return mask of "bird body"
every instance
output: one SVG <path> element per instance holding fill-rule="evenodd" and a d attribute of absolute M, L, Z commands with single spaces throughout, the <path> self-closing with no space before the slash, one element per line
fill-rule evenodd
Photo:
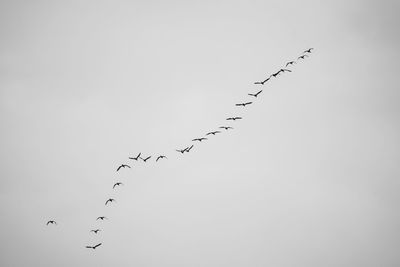
<path fill-rule="evenodd" d="M 257 98 L 258 96 L 263 90 L 258 91 L 257 93 L 253 94 L 249 93 L 248 95 L 252 96 Z"/>
<path fill-rule="evenodd" d="M 160 159 L 168 158 L 166 156 L 162 155 L 161 155 L 157 157 L 156 162 Z"/>
<path fill-rule="evenodd" d="M 297 63 L 295 61 L 291 61 L 287 63 L 286 63 L 285 67 L 287 67 L 288 65 L 292 65 Z"/>
<path fill-rule="evenodd" d="M 233 127 L 227 126 L 223 126 L 219 127 L 219 128 L 227 130 L 229 129 L 233 129 Z"/>
<path fill-rule="evenodd" d="M 306 50 L 302 53 L 311 53 L 311 49 L 312 50 L 315 48 L 310 48 Z"/>
<path fill-rule="evenodd" d="M 106 205 L 110 202 L 110 203 L 116 201 L 114 200 L 116 199 L 110 198 L 105 202 L 105 206 Z"/>
<path fill-rule="evenodd" d="M 98 244 L 94 246 L 86 246 L 86 248 L 95 249 L 101 245 L 103 244 L 101 243 Z"/>
<path fill-rule="evenodd" d="M 95 229 L 97 230 L 93 230 L 89 231 L 92 232 L 96 234 L 100 231 L 102 230 L 99 229 Z"/>
<path fill-rule="evenodd" d="M 135 157 L 129 157 L 129 159 L 136 160 L 137 161 L 140 157 L 141 153 L 140 153 Z"/>
<path fill-rule="evenodd" d="M 301 55 L 303 56 L 299 56 L 298 59 L 306 59 L 304 58 L 309 56 L 305 55 Z"/>
<path fill-rule="evenodd" d="M 130 166 L 125 164 L 121 164 L 117 169 L 118 172 L 121 168 L 132 168 Z"/>
<path fill-rule="evenodd" d="M 206 134 L 207 135 L 214 135 L 218 133 L 220 133 L 220 131 L 213 131 Z"/>
<path fill-rule="evenodd" d="M 146 157 L 148 158 L 140 158 L 145 162 L 151 158 L 151 156 Z"/>
<path fill-rule="evenodd" d="M 207 138 L 196 138 L 191 141 L 197 141 L 202 142 L 203 140 L 207 140 Z"/>
<path fill-rule="evenodd" d="M 190 151 L 194 146 L 195 145 L 191 145 L 190 147 L 185 148 L 186 152 L 190 152 Z"/>
<path fill-rule="evenodd" d="M 225 119 L 228 120 L 234 120 L 232 121 L 238 120 L 243 118 L 241 117 L 232 117 Z"/>
<path fill-rule="evenodd" d="M 263 81 L 259 81 L 254 83 L 255 84 L 259 84 L 264 85 L 264 83 L 265 83 L 271 78 L 269 77 Z"/>
<path fill-rule="evenodd" d="M 118 182 L 113 185 L 113 189 L 117 186 L 123 185 L 123 183 L 119 182 Z"/>
<path fill-rule="evenodd" d="M 237 106 L 243 106 L 244 107 L 248 105 L 252 104 L 252 102 L 248 102 L 244 103 L 234 104 Z"/>
<path fill-rule="evenodd" d="M 98 219 L 103 220 L 108 218 L 104 216 L 100 216 L 95 220 L 100 220 Z"/>
<path fill-rule="evenodd" d="M 53 224 L 57 225 L 56 221 L 53 220 L 49 220 L 46 224 L 46 225 Z"/>

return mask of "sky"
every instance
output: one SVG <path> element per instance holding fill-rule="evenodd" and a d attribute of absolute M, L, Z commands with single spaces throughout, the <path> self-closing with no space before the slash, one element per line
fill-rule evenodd
<path fill-rule="evenodd" d="M 18 1 L 0 1 L 0 215 L 0 266 L 7 266 L 255 266 L 364 266 L 400 266 L 400 231 L 399 197 L 400 121 L 398 68 L 400 40 L 399 1 L 231 1 Z M 262 86 L 252 84 L 269 76 L 310 47 L 315 48 L 308 58 L 291 67 L 292 72 L 283 74 Z M 184 155 L 174 151 L 191 145 L 193 138 L 201 137 L 224 124 L 235 128 L 211 137 Z M 139 153 L 152 159 L 146 163 L 128 160 Z M 121 163 L 129 164 L 132 168 L 115 172 Z M 243 120 L 232 122 L 224 120 L 232 116 L 242 116 Z M 244 108 L 234 104 L 248 101 L 255 102 Z M 264 90 L 256 99 L 246 94 Z M 162 154 L 169 158 L 155 162 L 154 157 Z M 103 205 L 108 198 L 116 198 L 116 203 Z M 84 248 L 102 242 L 96 250 Z M 112 190 L 113 184 L 119 181 L 124 185 Z M 46 226 L 47 220 L 56 220 L 58 224 Z M 108 216 L 106 221 L 96 221 L 97 216 Z M 96 235 L 89 231 L 97 228 L 103 230 Z"/>

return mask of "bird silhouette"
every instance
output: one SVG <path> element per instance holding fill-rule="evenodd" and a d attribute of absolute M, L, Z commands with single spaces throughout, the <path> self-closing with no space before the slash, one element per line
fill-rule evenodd
<path fill-rule="evenodd" d="M 270 78 L 270 77 L 262 81 L 254 82 L 254 84 L 259 84 L 264 85 L 264 83 L 266 83 Z"/>
<path fill-rule="evenodd" d="M 306 50 L 302 53 L 311 53 L 311 49 L 312 50 L 315 48 L 310 48 Z"/>
<path fill-rule="evenodd" d="M 241 117 L 232 117 L 225 119 L 228 120 L 234 120 L 232 121 L 238 120 L 243 118 Z"/>
<path fill-rule="evenodd" d="M 129 157 L 129 159 L 133 160 L 137 160 L 136 161 L 140 158 L 141 153 L 140 153 L 135 157 Z"/>
<path fill-rule="evenodd" d="M 309 56 L 307 55 L 301 55 L 303 56 L 299 56 L 298 59 L 298 60 L 301 59 L 306 59 L 304 58 Z"/>
<path fill-rule="evenodd" d="M 185 153 L 187 148 L 183 149 L 178 149 L 175 151 L 182 153 L 183 155 L 184 151 Z"/>
<path fill-rule="evenodd" d="M 93 230 L 89 231 L 92 232 L 96 234 L 100 231 L 102 230 L 99 229 L 95 229 L 97 230 Z"/>
<path fill-rule="evenodd" d="M 291 62 L 287 62 L 285 66 L 286 68 L 288 65 L 292 65 L 297 63 L 294 61 L 289 61 Z"/>
<path fill-rule="evenodd" d="M 99 216 L 99 218 L 98 216 L 96 220 L 100 220 L 98 219 L 103 220 L 108 218 L 104 216 L 103 216 Z"/>
<path fill-rule="evenodd" d="M 207 135 L 214 135 L 218 133 L 220 133 L 220 131 L 213 131 L 206 134 Z"/>
<path fill-rule="evenodd" d="M 130 166 L 125 164 L 121 164 L 117 169 L 117 173 L 121 168 L 127 168 L 125 167 L 130 168 L 132 168 Z"/>
<path fill-rule="evenodd" d="M 274 77 L 274 78 L 281 73 L 280 72 L 279 70 L 278 72 L 277 72 L 273 74 L 272 73 L 270 77 Z"/>
<path fill-rule="evenodd" d="M 196 138 L 191 141 L 197 141 L 202 142 L 203 140 L 207 140 L 207 138 Z"/>
<path fill-rule="evenodd" d="M 98 244 L 94 246 L 86 246 L 86 248 L 95 249 L 101 245 L 103 244 L 101 243 Z"/>
<path fill-rule="evenodd" d="M 163 158 L 167 159 L 167 157 L 163 155 L 161 155 L 157 157 L 156 162 L 160 159 L 165 159 Z"/>
<path fill-rule="evenodd" d="M 194 146 L 195 145 L 191 145 L 190 147 L 185 148 L 186 153 L 187 152 L 191 152 L 190 151 Z"/>
<path fill-rule="evenodd" d="M 233 129 L 233 127 L 227 126 L 223 126 L 219 127 L 219 128 L 227 130 L 229 129 Z"/>
<path fill-rule="evenodd" d="M 258 91 L 257 93 L 253 94 L 249 93 L 248 95 L 252 96 L 257 98 L 258 96 L 263 90 Z"/>
<path fill-rule="evenodd" d="M 106 206 L 110 201 L 110 203 L 115 202 L 115 199 L 111 198 L 109 198 L 105 203 Z"/>
<path fill-rule="evenodd" d="M 251 102 L 248 102 L 244 103 L 234 104 L 237 106 L 241 106 L 246 107 L 244 106 L 249 105 L 253 103 Z"/>
<path fill-rule="evenodd" d="M 282 68 L 278 71 L 280 72 L 284 72 L 282 73 L 287 72 L 292 72 L 292 71 L 288 69 L 284 69 Z"/>
<path fill-rule="evenodd" d="M 148 158 L 140 158 L 144 161 L 142 162 L 147 162 L 147 160 L 148 160 L 152 157 L 150 156 L 146 157 Z"/>
<path fill-rule="evenodd" d="M 57 225 L 57 222 L 53 220 L 49 220 L 46 224 L 46 225 L 53 224 Z"/>
<path fill-rule="evenodd" d="M 118 182 L 113 185 L 113 189 L 117 186 L 123 185 L 123 183 L 119 182 Z"/>

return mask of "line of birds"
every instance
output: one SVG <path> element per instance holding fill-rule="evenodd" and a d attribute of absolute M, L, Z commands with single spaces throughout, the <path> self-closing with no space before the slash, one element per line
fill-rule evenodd
<path fill-rule="evenodd" d="M 259 85 L 263 85 L 271 79 L 276 77 L 282 73 L 288 72 L 292 72 L 292 70 L 286 68 L 289 66 L 296 64 L 299 60 L 303 60 L 311 54 L 314 48 L 309 48 L 302 53 L 297 59 L 296 61 L 290 61 L 285 64 L 285 68 L 280 68 L 279 70 L 263 80 L 254 82 L 254 84 Z M 141 160 L 145 163 L 150 160 L 152 156 L 143 157 L 141 152 L 135 157 L 128 157 L 129 160 L 137 161 Z M 193 148 L 195 144 L 193 144 L 182 149 L 175 149 L 175 151 L 182 154 L 190 152 Z M 116 172 L 126 168 L 131 169 L 131 166 L 127 164 L 122 164 L 116 168 Z M 251 101 L 247 102 L 239 103 L 234 105 L 240 107 L 245 107 L 254 103 Z M 200 143 L 209 139 L 206 137 L 201 137 L 192 139 L 193 142 L 198 142 Z M 227 121 L 234 121 L 244 119 L 241 117 L 236 116 L 226 118 Z M 216 131 L 211 131 L 205 134 L 205 136 L 209 136 L 219 134 L 222 132 L 218 130 L 214 130 Z M 263 91 L 262 89 L 255 93 L 248 93 L 248 95 L 257 98 Z M 102 242 L 92 246 L 86 246 L 86 248 L 95 250 L 98 247 L 102 245 Z M 110 203 L 116 202 L 115 198 L 108 198 L 105 203 L 106 207 Z M 155 161 L 157 162 L 162 159 L 169 159 L 164 155 L 158 155 Z M 45 225 L 57 225 L 57 222 L 54 220 L 49 220 Z M 219 129 L 230 130 L 235 128 L 229 126 L 220 126 Z M 115 182 L 112 188 L 114 189 L 124 184 L 121 182 Z M 100 216 L 96 218 L 96 221 L 100 220 L 103 221 L 109 219 L 105 216 Z M 89 231 L 97 235 L 102 229 L 94 229 Z"/>

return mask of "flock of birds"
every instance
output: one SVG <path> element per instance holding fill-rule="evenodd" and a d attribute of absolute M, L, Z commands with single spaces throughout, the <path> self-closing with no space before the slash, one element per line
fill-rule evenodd
<path fill-rule="evenodd" d="M 261 81 L 254 82 L 254 84 L 259 85 L 263 85 L 267 82 L 272 78 L 275 78 L 282 73 L 288 72 L 292 72 L 292 70 L 286 68 L 289 66 L 296 64 L 299 60 L 303 60 L 311 54 L 314 48 L 309 48 L 302 53 L 297 59 L 296 61 L 290 61 L 285 64 L 285 67 L 280 69 L 276 72 L 272 74 L 268 77 Z M 128 157 L 129 160 L 137 161 L 141 160 L 144 162 L 146 162 L 152 158 L 152 155 L 143 157 L 141 152 L 135 157 Z M 193 144 L 183 149 L 175 149 L 179 153 L 189 153 L 194 146 Z M 236 106 L 241 107 L 245 107 L 254 103 L 252 100 L 247 102 L 234 104 Z M 117 173 L 122 169 L 128 168 L 130 170 L 131 166 L 127 164 L 122 164 L 116 168 Z M 192 139 L 193 142 L 200 142 L 198 143 L 209 139 L 206 137 L 201 137 Z M 221 130 L 217 130 L 206 133 L 206 136 L 216 135 L 221 133 Z M 262 89 L 255 93 L 248 93 L 248 95 L 257 98 L 263 91 Z M 228 121 L 232 121 L 241 120 L 243 117 L 231 117 L 225 119 Z M 99 243 L 92 246 L 86 246 L 86 248 L 94 250 L 103 244 Z M 166 155 L 158 155 L 155 160 L 157 162 L 163 159 L 167 159 Z M 227 131 L 234 128 L 230 126 L 220 126 L 219 129 Z M 115 198 L 110 198 L 105 201 L 106 207 L 109 203 L 116 202 Z M 57 222 L 54 220 L 49 220 L 45 225 L 57 225 Z M 100 220 L 102 221 L 108 219 L 106 216 L 100 216 L 96 218 L 96 221 Z M 89 231 L 94 234 L 98 234 L 102 229 L 94 229 Z M 113 185 L 113 189 L 122 185 L 122 182 L 117 182 Z"/>

